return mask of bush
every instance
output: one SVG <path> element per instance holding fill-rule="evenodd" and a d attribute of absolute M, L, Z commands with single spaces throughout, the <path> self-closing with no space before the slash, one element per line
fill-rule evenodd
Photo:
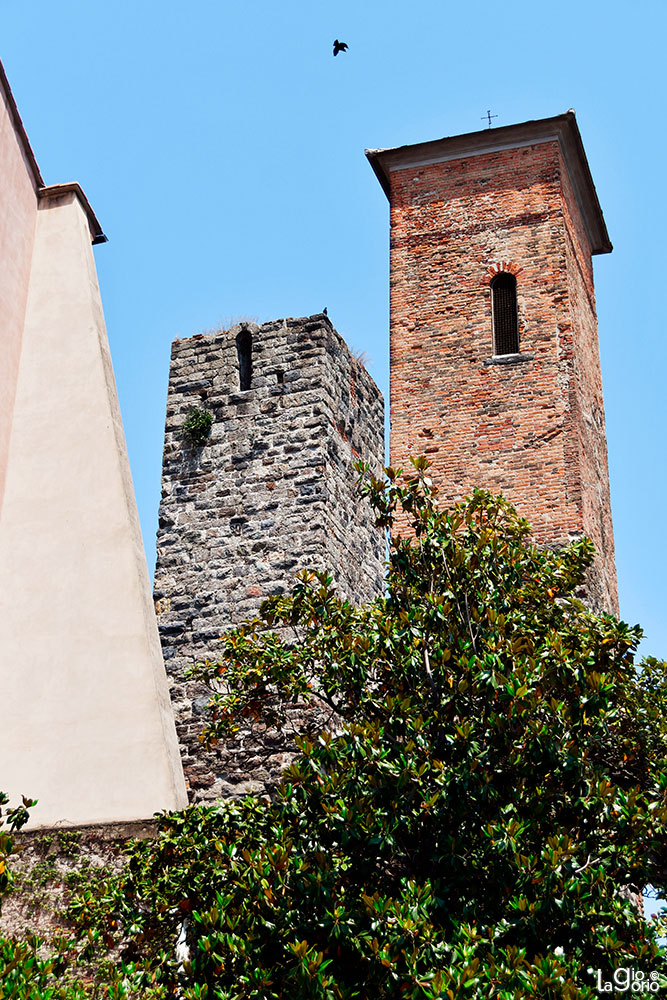
<path fill-rule="evenodd" d="M 529 527 L 506 501 L 480 491 L 451 510 L 440 509 L 423 460 L 417 460 L 413 477 L 403 484 L 390 468 L 385 482 L 366 477 L 364 486 L 381 525 L 391 530 L 407 520 L 409 533 L 393 537 L 386 596 L 359 610 L 340 600 L 326 575 L 302 575 L 292 597 L 267 600 L 258 618 L 225 635 L 220 660 L 196 670 L 211 686 L 214 715 L 207 739 L 233 739 L 242 719 L 282 724 L 293 701 L 316 702 L 331 712 L 329 732 L 312 721 L 274 802 L 252 800 L 162 817 L 158 840 L 135 845 L 128 872 L 99 911 L 82 918 L 85 929 L 112 919 L 125 931 L 134 989 L 162 987 L 165 996 L 235 1000 L 369 998 L 593 998 L 617 968 L 664 976 L 666 959 L 636 904 L 636 895 L 646 883 L 664 889 L 667 860 L 667 744 L 664 710 L 667 688 L 666 665 L 653 660 L 638 674 L 633 657 L 641 632 L 607 615 L 595 616 L 575 597 L 593 553 L 586 540 L 554 553 L 532 545 Z"/>
<path fill-rule="evenodd" d="M 186 439 L 192 447 L 200 447 L 204 445 L 209 436 L 214 419 L 212 413 L 204 409 L 198 408 L 193 408 L 190 411 L 183 425 L 183 432 Z"/>

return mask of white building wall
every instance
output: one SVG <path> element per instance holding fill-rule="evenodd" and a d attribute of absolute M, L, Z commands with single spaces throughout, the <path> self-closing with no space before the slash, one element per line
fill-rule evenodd
<path fill-rule="evenodd" d="M 57 198 L 43 199 L 38 213 L 0 528 L 0 696 L 2 703 L 0 787 L 15 800 L 23 793 L 40 801 L 32 812 L 32 827 L 147 819 L 155 810 L 184 807 L 187 798 L 161 654 L 95 270 L 88 219 L 76 192 Z"/>
<path fill-rule="evenodd" d="M 2 503 L 23 329 L 37 212 L 39 177 L 36 165 L 26 154 L 25 140 L 15 126 L 15 106 L 0 64 L 0 349 L 0 511 Z"/>

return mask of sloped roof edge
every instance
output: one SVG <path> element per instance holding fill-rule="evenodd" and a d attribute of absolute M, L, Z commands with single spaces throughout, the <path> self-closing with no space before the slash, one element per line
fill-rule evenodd
<path fill-rule="evenodd" d="M 93 245 L 103 243 L 108 241 L 94 212 L 86 196 L 78 182 L 65 183 L 41 187 L 38 192 L 40 199 L 46 199 L 57 198 L 71 192 L 78 198 L 87 216 Z"/>
<path fill-rule="evenodd" d="M 28 168 L 32 176 L 38 199 L 58 197 L 72 191 L 79 199 L 87 215 L 93 244 L 105 243 L 107 239 L 95 214 L 87 198 L 80 185 L 76 182 L 46 186 L 38 165 L 24 126 L 3 65 L 0 60 L 0 85 L 5 95 L 9 114 L 24 155 Z"/>
<path fill-rule="evenodd" d="M 31 146 L 3 66 L 0 60 L 0 84 L 5 94 L 9 113 L 29 168 L 32 174 L 36 189 L 44 187 L 44 182 Z"/>

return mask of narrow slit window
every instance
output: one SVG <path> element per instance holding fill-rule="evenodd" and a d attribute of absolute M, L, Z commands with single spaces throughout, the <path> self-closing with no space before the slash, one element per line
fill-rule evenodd
<path fill-rule="evenodd" d="M 492 295 L 493 341 L 494 355 L 519 354 L 519 341 L 516 278 L 511 274 L 502 273 L 496 276 L 491 283 Z"/>
<path fill-rule="evenodd" d="M 252 334 L 247 330 L 242 330 L 237 336 L 236 341 L 239 369 L 240 390 L 243 391 L 250 389 L 252 380 Z"/>

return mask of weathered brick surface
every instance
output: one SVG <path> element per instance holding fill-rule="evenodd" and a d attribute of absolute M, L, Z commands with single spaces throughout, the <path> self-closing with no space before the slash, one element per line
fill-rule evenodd
<path fill-rule="evenodd" d="M 589 574 L 588 589 L 597 605 L 618 613 L 617 584 L 609 486 L 608 459 L 591 253 L 566 171 L 562 169 L 568 284 L 572 322 L 571 337 L 574 383 L 570 393 L 571 405 L 570 426 L 576 433 L 577 448 L 574 467 L 578 468 L 581 486 L 581 516 L 583 533 L 592 539 L 600 556 Z"/>
<path fill-rule="evenodd" d="M 266 732 L 260 741 L 248 731 L 230 745 L 205 753 L 198 742 L 207 692 L 183 676 L 188 665 L 216 656 L 217 640 L 223 631 L 254 613 L 265 596 L 287 591 L 300 568 L 331 569 L 341 592 L 358 604 L 373 598 L 382 588 L 384 551 L 382 534 L 374 527 L 370 509 L 356 495 L 353 463 L 358 457 L 379 469 L 384 460 L 382 396 L 360 361 L 353 357 L 325 315 L 243 326 L 253 335 L 253 372 L 251 389 L 241 392 L 236 339 L 242 327 L 178 341 L 172 345 L 155 584 L 156 609 L 186 775 L 192 795 L 199 800 L 272 788 L 292 743 Z M 203 448 L 191 449 L 183 437 L 183 425 L 192 407 L 204 407 L 215 416 L 211 434 Z"/>
<path fill-rule="evenodd" d="M 617 611 L 616 585 L 591 252 L 562 161 L 557 140 L 391 170 L 391 463 L 405 467 L 409 455 L 425 453 L 434 464 L 434 475 L 446 500 L 454 500 L 480 485 L 505 494 L 533 524 L 538 541 L 553 546 L 587 533 L 599 552 L 587 584 L 591 603 Z M 511 271 L 517 278 L 520 353 L 498 364 L 493 357 L 490 280 L 501 270 Z"/>

